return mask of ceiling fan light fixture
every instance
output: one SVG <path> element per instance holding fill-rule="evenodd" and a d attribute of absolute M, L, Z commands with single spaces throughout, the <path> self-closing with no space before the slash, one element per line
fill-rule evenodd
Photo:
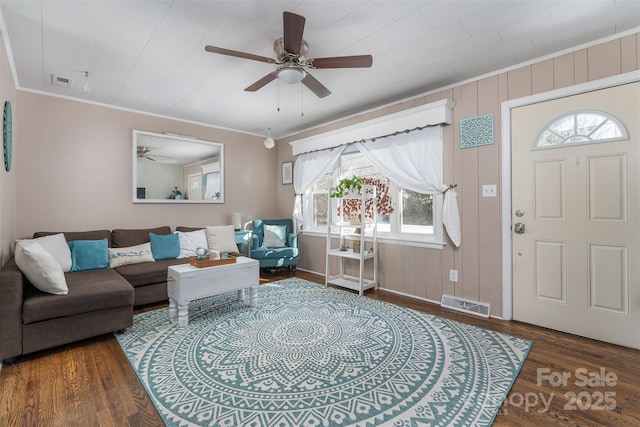
<path fill-rule="evenodd" d="M 270 132 L 270 127 L 268 137 L 264 140 L 264 144 L 265 148 L 270 149 L 274 148 L 275 146 L 275 142 L 273 138 L 271 137 Z"/>
<path fill-rule="evenodd" d="M 307 69 L 356 68 L 371 68 L 373 59 L 371 55 L 357 55 L 314 58 L 307 58 L 308 45 L 303 36 L 306 18 L 294 12 L 283 11 L 283 36 L 275 40 L 274 45 L 275 59 L 250 53 L 209 45 L 205 46 L 205 51 L 212 53 L 219 54 L 277 65 L 277 68 L 244 89 L 248 92 L 255 92 L 274 80 L 282 81 L 288 84 L 301 83 L 305 86 L 319 98 L 323 98 L 331 94 L 330 90 L 317 80 Z"/>
<path fill-rule="evenodd" d="M 286 83 L 291 84 L 299 83 L 306 77 L 306 73 L 303 69 L 296 67 L 282 67 L 277 70 L 277 77 Z"/>

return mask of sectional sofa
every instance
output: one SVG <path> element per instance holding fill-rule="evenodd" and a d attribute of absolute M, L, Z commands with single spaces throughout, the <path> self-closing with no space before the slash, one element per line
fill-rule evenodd
<path fill-rule="evenodd" d="M 133 307 L 167 301 L 167 268 L 171 265 L 189 262 L 188 258 L 179 258 L 171 255 L 166 259 L 155 259 L 147 253 L 138 262 L 121 265 L 93 266 L 63 273 L 66 284 L 65 294 L 54 294 L 39 290 L 27 278 L 16 261 L 19 252 L 16 246 L 16 253 L 0 271 L 0 361 L 10 360 L 19 356 L 103 334 L 126 329 L 133 324 Z M 122 229 L 56 233 L 48 232 L 34 233 L 32 241 L 47 236 L 63 234 L 70 247 L 76 242 L 107 244 L 110 260 L 114 260 L 119 248 L 129 248 L 153 243 L 150 236 L 171 238 L 171 227 L 165 226 L 148 229 Z M 183 233 L 181 237 L 191 235 L 198 230 L 204 232 L 203 228 L 179 227 L 175 230 Z M 73 258 L 73 262 L 80 265 L 82 260 Z M 202 245 L 199 240 L 192 243 Z"/>

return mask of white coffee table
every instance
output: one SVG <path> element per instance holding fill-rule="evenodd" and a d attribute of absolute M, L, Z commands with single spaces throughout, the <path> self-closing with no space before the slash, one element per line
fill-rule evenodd
<path fill-rule="evenodd" d="M 244 300 L 244 289 L 250 289 L 249 306 L 257 307 L 257 289 L 259 285 L 259 261 L 246 257 L 237 257 L 235 263 L 217 266 L 200 268 L 187 264 L 176 265 L 168 267 L 168 275 L 167 288 L 169 300 L 169 318 L 174 321 L 177 319 L 179 326 L 187 326 L 189 321 L 188 307 L 191 301 L 232 291 L 237 291 L 238 300 Z"/>

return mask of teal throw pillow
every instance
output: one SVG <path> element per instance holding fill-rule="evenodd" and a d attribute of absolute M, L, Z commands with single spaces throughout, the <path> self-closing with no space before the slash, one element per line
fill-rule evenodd
<path fill-rule="evenodd" d="M 180 254 L 180 246 L 178 234 L 173 234 L 161 235 L 153 233 L 149 233 L 152 253 L 155 260 L 172 259 L 176 259 Z"/>
<path fill-rule="evenodd" d="M 68 242 L 71 251 L 72 265 L 70 272 L 87 270 L 109 268 L 108 240 L 105 238 L 100 240 L 77 240 Z"/>

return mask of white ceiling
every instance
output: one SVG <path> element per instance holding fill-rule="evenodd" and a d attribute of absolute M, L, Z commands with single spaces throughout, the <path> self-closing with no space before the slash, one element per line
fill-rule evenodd
<path fill-rule="evenodd" d="M 511 66 L 640 26 L 640 1 L 636 0 L 417 0 L 284 1 L 98 0 L 0 0 L 1 7 L 16 72 L 18 88 L 50 93 L 257 134 L 265 135 L 270 127 L 273 137 L 282 137 L 319 124 Z M 312 70 L 312 74 L 333 93 L 321 100 L 301 84 L 289 85 L 275 80 L 254 94 L 243 89 L 275 69 L 275 65 L 204 52 L 207 44 L 273 58 L 273 41 L 282 36 L 282 11 L 289 10 L 307 17 L 303 38 L 309 43 L 308 58 L 368 54 L 374 55 L 372 68 Z M 73 79 L 71 88 L 62 88 L 52 84 L 52 74 Z M 90 93 L 82 90 L 84 82 L 91 87 Z"/>

